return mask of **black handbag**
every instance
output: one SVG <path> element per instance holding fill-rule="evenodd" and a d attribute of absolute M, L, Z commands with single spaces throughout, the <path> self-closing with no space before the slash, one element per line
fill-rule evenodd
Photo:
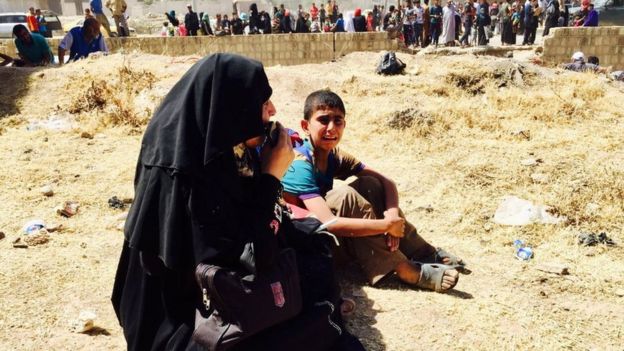
<path fill-rule="evenodd" d="M 396 54 L 391 51 L 383 54 L 381 57 L 377 67 L 376 72 L 378 74 L 388 75 L 392 75 L 401 74 L 406 66 L 406 64 L 396 57 Z"/>
<path fill-rule="evenodd" d="M 193 339 L 196 343 L 210 350 L 227 350 L 242 341 L 260 332 L 296 316 L 301 312 L 302 306 L 300 283 L 295 251 L 291 249 L 284 249 L 279 255 L 274 268 L 270 271 L 255 275 L 218 266 L 207 264 L 199 264 L 196 269 L 196 278 L 202 291 L 204 305 L 206 310 L 202 314 L 202 318 L 197 319 Z"/>

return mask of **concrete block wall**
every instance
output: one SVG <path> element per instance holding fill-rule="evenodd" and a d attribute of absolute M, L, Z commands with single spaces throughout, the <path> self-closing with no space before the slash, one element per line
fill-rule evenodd
<path fill-rule="evenodd" d="M 340 57 L 352 52 L 361 51 L 365 51 L 398 50 L 398 41 L 389 39 L 387 32 L 365 32 L 363 33 L 335 33 L 335 54 L 336 58 Z"/>
<path fill-rule="evenodd" d="M 552 29 L 552 35 L 544 39 L 543 48 L 543 57 L 544 61 L 553 65 L 565 62 L 570 62 L 573 53 L 579 51 L 583 52 L 586 56 L 598 56 L 601 66 L 611 66 L 616 70 L 624 69 L 624 27 L 620 26 L 606 26 L 604 27 L 558 28 Z"/>
<path fill-rule="evenodd" d="M 204 55 L 220 52 L 236 53 L 259 60 L 266 66 L 279 65 L 291 65 L 327 62 L 352 52 L 365 51 L 398 50 L 397 40 L 388 39 L 387 34 L 382 32 L 375 33 L 335 33 L 286 34 L 210 37 L 206 36 L 190 37 L 144 37 L 106 38 L 107 46 L 112 53 L 121 52 L 139 52 L 169 56 Z M 2 40 L 0 44 L 0 52 L 16 57 L 16 51 L 13 40 Z M 55 55 L 61 39 L 56 38 L 47 40 Z"/>

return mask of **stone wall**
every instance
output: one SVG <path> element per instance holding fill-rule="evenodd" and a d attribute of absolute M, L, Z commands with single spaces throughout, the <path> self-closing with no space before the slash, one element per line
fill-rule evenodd
<path fill-rule="evenodd" d="M 111 52 L 139 52 L 169 56 L 204 55 L 220 52 L 236 53 L 259 60 L 266 66 L 278 65 L 290 65 L 327 62 L 352 52 L 365 51 L 398 50 L 397 40 L 388 39 L 386 32 L 376 32 L 374 33 L 343 33 L 295 34 L 280 34 L 266 35 L 210 37 L 206 36 L 190 37 L 141 37 L 119 38 L 106 38 L 107 45 Z M 11 56 L 17 56 L 13 40 L 2 40 L 0 44 L 0 51 Z M 47 39 L 55 55 L 60 39 Z"/>
<path fill-rule="evenodd" d="M 591 56 L 598 56 L 601 66 L 611 66 L 616 70 L 624 69 L 624 27 L 618 26 L 605 27 L 559 28 L 552 29 L 552 35 L 544 39 L 543 48 L 543 57 L 544 61 L 550 64 L 557 64 L 566 62 L 570 62 L 573 53 L 579 51 L 583 52 L 586 57 Z"/>

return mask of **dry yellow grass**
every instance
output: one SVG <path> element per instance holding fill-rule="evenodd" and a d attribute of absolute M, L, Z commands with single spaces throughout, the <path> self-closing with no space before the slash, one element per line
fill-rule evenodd
<path fill-rule="evenodd" d="M 346 271 L 345 294 L 354 294 L 359 307 L 349 325 L 371 350 L 462 349 L 582 349 L 619 350 L 624 344 L 624 300 L 615 293 L 624 287 L 624 257 L 622 228 L 624 224 L 624 87 L 598 76 L 558 71 L 508 59 L 462 55 L 443 57 L 399 56 L 408 66 L 405 76 L 384 77 L 373 74 L 378 54 L 354 53 L 334 63 L 267 68 L 280 122 L 297 129 L 305 96 L 315 89 L 330 88 L 342 95 L 347 107 L 347 128 L 342 142 L 347 150 L 397 181 L 403 209 L 425 238 L 465 258 L 475 273 L 461 278 L 456 290 L 446 295 L 411 289 L 391 279 L 378 287 L 358 287 L 362 280 L 355 270 Z M 0 241 L 0 310 L 0 349 L 108 350 L 124 348 L 124 340 L 109 302 L 122 237 L 114 217 L 121 212 L 108 207 L 107 198 L 132 196 L 132 181 L 144 123 L 171 86 L 190 66 L 192 62 L 150 55 L 112 56 L 45 70 L 0 69 L 0 80 L 15 82 L 16 89 L 3 85 L 0 127 L 1 164 L 0 229 L 8 237 Z M 511 194 L 547 206 L 569 219 L 564 224 L 511 227 L 493 224 L 492 217 L 501 199 Z M 32 217 L 64 225 L 63 231 L 50 234 L 50 242 L 26 249 L 14 249 L 10 243 L 20 235 L 20 227 Z M 89 335 L 71 333 L 68 324 L 84 309 L 95 310 L 97 330 Z M 26 129 L 30 122 L 50 116 L 75 119 L 74 128 L 64 131 Z M 606 231 L 620 246 L 579 247 L 576 243 L 577 233 Z M 511 242 L 519 237 L 532 245 L 537 256 L 527 263 L 514 259 Z M 68 219 L 55 216 L 54 207 L 69 199 L 82 203 L 78 215 Z M 568 265 L 571 275 L 559 276 L 535 270 L 535 265 L 552 262 Z M 38 189 L 48 183 L 55 187 L 54 197 L 42 197 Z M 534 166 L 523 166 L 521 161 L 530 158 L 541 160 Z"/>

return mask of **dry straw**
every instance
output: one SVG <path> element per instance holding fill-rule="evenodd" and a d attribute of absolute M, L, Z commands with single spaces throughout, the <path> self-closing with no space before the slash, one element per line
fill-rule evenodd
<path fill-rule="evenodd" d="M 399 55 L 407 65 L 406 75 L 387 77 L 374 74 L 378 53 L 354 53 L 332 63 L 267 69 L 280 122 L 298 130 L 305 97 L 314 89 L 331 88 L 342 96 L 347 106 L 347 125 L 341 145 L 368 165 L 396 180 L 403 210 L 426 239 L 465 258 L 475 273 L 461 278 L 455 293 L 437 294 L 414 290 L 391 280 L 380 288 L 358 287 L 358 308 L 349 326 L 371 350 L 458 349 L 620 349 L 624 343 L 622 299 L 613 292 L 624 285 L 624 179 L 624 88 L 597 75 L 565 72 L 507 59 L 466 55 L 448 57 Z M 0 77 L 22 79 L 16 92 L 0 86 L 1 110 L 9 115 L 0 121 L 0 164 L 4 165 L 0 177 L 0 228 L 8 237 L 0 242 L 0 260 L 5 264 L 0 280 L 0 324 L 10 331 L 0 336 L 5 349 L 67 349 L 124 349 L 124 339 L 110 305 L 110 293 L 123 236 L 116 228 L 118 211 L 107 206 L 110 196 L 132 197 L 132 183 L 142 130 L 158 103 L 192 63 L 151 55 L 111 56 L 51 69 L 0 71 Z M 509 227 L 493 224 L 492 217 L 503 196 L 512 195 L 553 207 L 553 212 L 567 218 L 564 224 Z M 18 236 L 21 225 L 33 218 L 62 222 L 66 230 L 51 234 L 49 243 L 20 251 L 4 244 Z M 82 338 L 65 330 L 59 316 L 75 316 L 85 307 L 98 310 L 97 324 L 111 333 L 110 337 Z M 44 120 L 51 115 L 61 115 L 77 121 L 76 130 L 61 131 L 41 130 L 30 131 L 26 128 L 33 120 Z M 605 231 L 619 246 L 580 247 L 575 241 L 578 233 Z M 527 264 L 514 259 L 511 242 L 519 237 L 534 247 L 535 258 Z M 70 199 L 81 203 L 80 213 L 70 219 L 54 217 L 53 207 Z M 533 269 L 537 263 L 559 262 L 570 267 L 570 276 L 556 276 Z M 56 195 L 47 199 L 36 190 L 49 183 Z M 345 295 L 353 293 L 351 282 L 345 286 Z"/>

